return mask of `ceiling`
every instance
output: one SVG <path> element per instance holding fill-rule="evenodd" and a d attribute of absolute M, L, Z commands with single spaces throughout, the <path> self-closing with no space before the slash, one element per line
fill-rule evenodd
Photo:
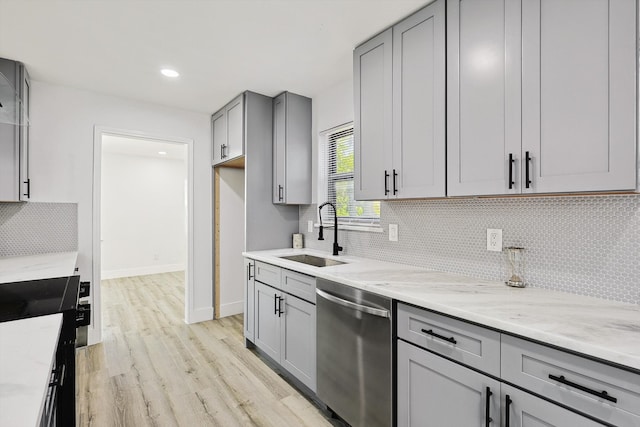
<path fill-rule="evenodd" d="M 272 96 L 286 90 L 312 97 L 324 90 L 349 78 L 352 72 L 352 48 L 431 0 L 90 0 L 0 0 L 0 56 L 25 62 L 33 80 L 68 86 L 199 112 L 212 113 L 241 91 L 251 90 Z M 163 66 L 173 68 L 182 74 L 173 80 L 158 73 Z"/>

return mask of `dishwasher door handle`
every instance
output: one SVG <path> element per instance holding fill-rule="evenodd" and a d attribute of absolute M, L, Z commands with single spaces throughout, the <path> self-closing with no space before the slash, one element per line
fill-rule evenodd
<path fill-rule="evenodd" d="M 381 309 L 364 305 L 359 304 L 343 299 L 333 295 L 319 289 L 316 289 L 316 294 L 325 299 L 345 307 L 362 312 L 380 317 L 386 318 L 390 318 L 389 310 Z"/>

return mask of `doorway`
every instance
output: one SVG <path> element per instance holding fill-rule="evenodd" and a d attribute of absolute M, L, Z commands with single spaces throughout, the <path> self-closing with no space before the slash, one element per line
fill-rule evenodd
<path fill-rule="evenodd" d="M 93 313 L 92 324 L 89 330 L 89 345 L 102 341 L 102 314 L 101 281 L 126 277 L 156 277 L 160 275 L 182 281 L 184 299 L 180 303 L 184 308 L 182 315 L 186 323 L 190 323 L 193 299 L 193 140 L 160 137 L 136 132 L 102 128 L 96 127 L 94 139 L 93 262 Z"/>

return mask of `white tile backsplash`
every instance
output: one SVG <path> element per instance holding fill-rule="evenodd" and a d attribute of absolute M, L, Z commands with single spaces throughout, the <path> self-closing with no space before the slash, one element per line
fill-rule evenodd
<path fill-rule="evenodd" d="M 523 246 L 526 251 L 526 280 L 529 286 L 544 288 L 640 305 L 640 195 L 608 195 L 603 196 L 573 196 L 415 200 L 381 202 L 381 223 L 384 233 L 370 233 L 340 230 L 339 240 L 346 254 L 402 263 L 492 280 L 502 280 L 506 274 L 503 253 L 486 251 L 486 228 L 503 229 L 503 246 Z M 300 230 L 305 233 L 305 247 L 331 251 L 333 233 L 323 242 L 317 241 L 317 233 L 306 233 L 308 220 L 316 220 L 317 205 L 300 206 Z M 388 223 L 399 224 L 399 242 L 389 242 L 388 235 Z"/>
<path fill-rule="evenodd" d="M 74 251 L 78 250 L 78 232 L 77 203 L 42 203 L 28 202 L 26 203 L 0 203 L 0 257 L 9 256 L 35 255 L 45 253 Z"/>

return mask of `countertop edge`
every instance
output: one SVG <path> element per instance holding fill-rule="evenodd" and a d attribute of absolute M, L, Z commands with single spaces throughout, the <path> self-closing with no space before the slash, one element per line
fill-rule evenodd
<path fill-rule="evenodd" d="M 402 269 L 408 272 L 428 272 L 432 270 L 407 265 L 350 256 L 333 257 L 324 252 L 310 249 L 279 249 L 263 251 L 252 251 L 242 252 L 245 257 L 320 278 L 337 282 L 442 314 L 477 324 L 510 334 L 557 347 L 611 364 L 640 374 L 640 356 L 617 351 L 588 342 L 556 334 L 523 324 L 514 323 L 506 320 L 471 311 L 449 304 L 426 301 L 387 287 L 346 278 L 338 273 L 334 267 L 318 268 L 278 257 L 296 254 L 309 254 L 354 263 L 371 263 L 375 265 Z M 640 322 L 640 307 L 634 305 L 569 294 L 551 290 L 535 289 L 538 294 L 565 297 L 569 295 L 581 300 L 588 300 L 596 303 L 600 302 L 603 307 L 628 308 L 637 311 Z M 464 278 L 455 274 L 441 273 L 445 276 Z M 477 283 L 500 283 L 477 279 Z"/>

